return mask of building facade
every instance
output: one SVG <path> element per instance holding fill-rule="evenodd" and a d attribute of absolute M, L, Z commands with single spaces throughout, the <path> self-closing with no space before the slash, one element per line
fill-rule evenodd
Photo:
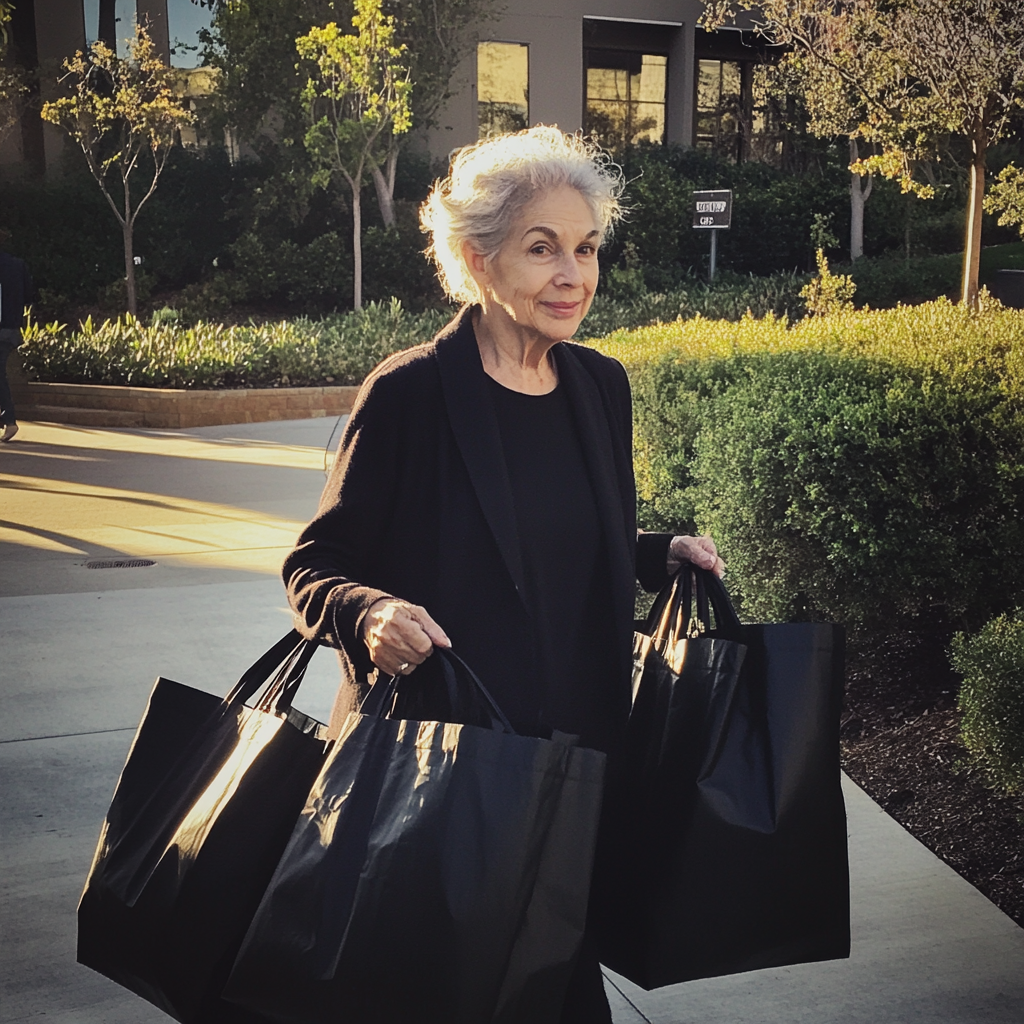
<path fill-rule="evenodd" d="M 753 33 L 733 28 L 706 34 L 697 24 L 704 8 L 700 0 L 511 0 L 500 18 L 480 26 L 478 45 L 456 73 L 451 99 L 438 118 L 438 125 L 422 141 L 437 158 L 482 136 L 539 123 L 557 125 L 567 131 L 583 130 L 613 150 L 641 141 L 704 147 L 736 160 L 757 156 L 753 69 L 766 55 Z M 169 63 L 186 69 L 198 63 L 197 30 L 209 23 L 210 11 L 187 0 L 17 0 L 13 29 L 15 58 L 26 66 L 42 68 L 41 81 L 55 83 L 61 60 L 99 38 L 117 37 L 119 48 L 136 18 L 148 25 L 152 38 Z M 64 142 L 58 131 L 29 113 L 23 119 L 20 132 L 11 132 L 0 147 L 0 164 L 22 164 L 41 172 L 55 166 Z M 42 100 L 57 87 L 43 84 Z"/>

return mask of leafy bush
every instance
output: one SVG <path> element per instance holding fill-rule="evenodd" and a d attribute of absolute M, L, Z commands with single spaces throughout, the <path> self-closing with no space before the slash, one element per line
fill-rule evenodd
<path fill-rule="evenodd" d="M 953 625 L 977 621 L 1024 599 L 1024 314 L 990 303 L 978 314 L 942 300 L 924 306 L 810 318 L 794 326 L 773 317 L 729 323 L 697 319 L 612 335 L 598 346 L 626 363 L 633 382 L 641 526 L 657 529 L 710 530 L 719 542 L 744 611 L 755 618 L 780 619 L 822 617 L 854 624 L 912 623 L 923 616 Z"/>
<path fill-rule="evenodd" d="M 857 287 L 855 303 L 876 309 L 892 307 L 898 303 L 910 304 L 931 301 L 943 295 L 954 295 L 959 288 L 962 262 L 960 254 L 916 257 L 908 261 L 899 254 L 859 260 L 849 268 L 849 273 Z"/>
<path fill-rule="evenodd" d="M 958 708 L 962 712 L 961 735 L 964 743 L 978 765 L 994 785 L 1008 793 L 1024 793 L 1024 609 L 1018 608 L 1014 613 L 1001 615 L 986 624 L 974 635 L 959 633 L 954 637 L 951 653 L 953 668 L 964 677 L 958 697 Z"/>
<path fill-rule="evenodd" d="M 95 326 L 88 318 L 78 331 L 70 331 L 56 323 L 28 328 L 21 351 L 24 368 L 31 378 L 62 382 L 171 387 L 248 387 L 323 383 L 358 384 L 384 356 L 430 339 L 451 316 L 451 311 L 431 311 L 417 316 L 408 312 L 396 300 L 389 303 L 370 303 L 361 312 L 331 316 L 318 321 L 303 319 L 258 325 L 232 326 L 202 322 L 183 328 L 175 311 L 160 310 L 149 327 L 130 315 Z"/>
<path fill-rule="evenodd" d="M 118 284 L 123 292 L 124 267 L 121 231 L 106 202 L 85 167 L 80 153 L 69 151 L 61 175 L 44 179 L 16 178 L 0 182 L 4 200 L 0 207 L 0 223 L 11 232 L 10 249 L 26 260 L 49 312 L 60 312 L 69 304 L 98 302 L 103 291 L 114 285 L 108 300 L 116 305 Z M 248 187 L 249 168 L 232 169 L 222 151 L 211 148 L 200 152 L 175 150 L 164 172 L 157 190 L 141 212 L 136 228 L 135 253 L 144 259 L 143 269 L 156 289 L 180 288 L 199 279 L 237 231 L 226 211 L 237 201 L 237 195 Z"/>
<path fill-rule="evenodd" d="M 709 319 L 738 320 L 748 312 L 759 317 L 769 314 L 798 318 L 804 314 L 805 304 L 800 292 L 810 276 L 785 273 L 760 278 L 733 274 L 726 272 L 717 277 L 713 286 L 692 278 L 675 290 L 661 294 L 639 289 L 631 293 L 624 288 L 616 297 L 598 293 L 579 333 L 581 337 L 600 338 L 618 330 L 635 328 L 658 322 L 665 323 L 699 316 Z"/>
<path fill-rule="evenodd" d="M 793 175 L 756 162 L 737 164 L 715 158 L 702 151 L 660 146 L 638 146 L 625 155 L 621 165 L 628 184 L 624 198 L 630 212 L 617 230 L 605 259 L 607 266 L 622 262 L 628 246 L 632 246 L 642 268 L 647 287 L 656 292 L 672 291 L 689 275 L 706 273 L 709 256 L 709 233 L 692 229 L 692 192 L 697 189 L 728 188 L 734 189 L 733 228 L 719 233 L 720 265 L 740 274 L 771 275 L 781 271 L 802 272 L 813 268 L 814 250 L 810 232 L 816 213 L 831 221 L 841 237 L 848 231 L 848 178 L 838 163 L 819 174 Z"/>

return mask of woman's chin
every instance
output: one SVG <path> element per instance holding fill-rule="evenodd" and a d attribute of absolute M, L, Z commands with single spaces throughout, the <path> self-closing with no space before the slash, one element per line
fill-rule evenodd
<path fill-rule="evenodd" d="M 544 335 L 556 341 L 566 341 L 574 337 L 582 321 L 583 317 L 577 313 L 569 317 L 565 316 L 549 315 L 539 318 L 540 322 L 538 326 Z"/>

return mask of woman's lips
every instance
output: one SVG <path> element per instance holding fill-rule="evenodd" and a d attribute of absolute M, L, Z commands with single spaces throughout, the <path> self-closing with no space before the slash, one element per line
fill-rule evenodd
<path fill-rule="evenodd" d="M 572 316 L 577 313 L 581 306 L 581 302 L 546 302 L 542 304 L 556 315 L 566 317 Z"/>

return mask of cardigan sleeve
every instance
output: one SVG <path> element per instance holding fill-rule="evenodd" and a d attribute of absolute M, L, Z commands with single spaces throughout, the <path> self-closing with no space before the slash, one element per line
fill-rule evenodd
<path fill-rule="evenodd" d="M 402 403 L 392 395 L 387 377 L 378 375 L 367 381 L 356 400 L 320 502 L 318 513 L 301 533 L 293 551 L 286 557 L 282 572 L 296 626 L 307 639 L 315 639 L 328 646 L 344 648 L 357 670 L 369 672 L 372 668 L 365 645 L 358 636 L 363 618 L 372 604 L 390 594 L 367 584 L 372 554 L 378 551 L 393 514 L 398 475 L 401 470 L 400 439 Z"/>
<path fill-rule="evenodd" d="M 656 592 L 662 589 L 671 579 L 667 569 L 668 548 L 674 534 L 664 533 L 646 533 L 642 532 L 637 534 L 636 553 L 636 573 L 638 582 L 645 591 Z"/>

